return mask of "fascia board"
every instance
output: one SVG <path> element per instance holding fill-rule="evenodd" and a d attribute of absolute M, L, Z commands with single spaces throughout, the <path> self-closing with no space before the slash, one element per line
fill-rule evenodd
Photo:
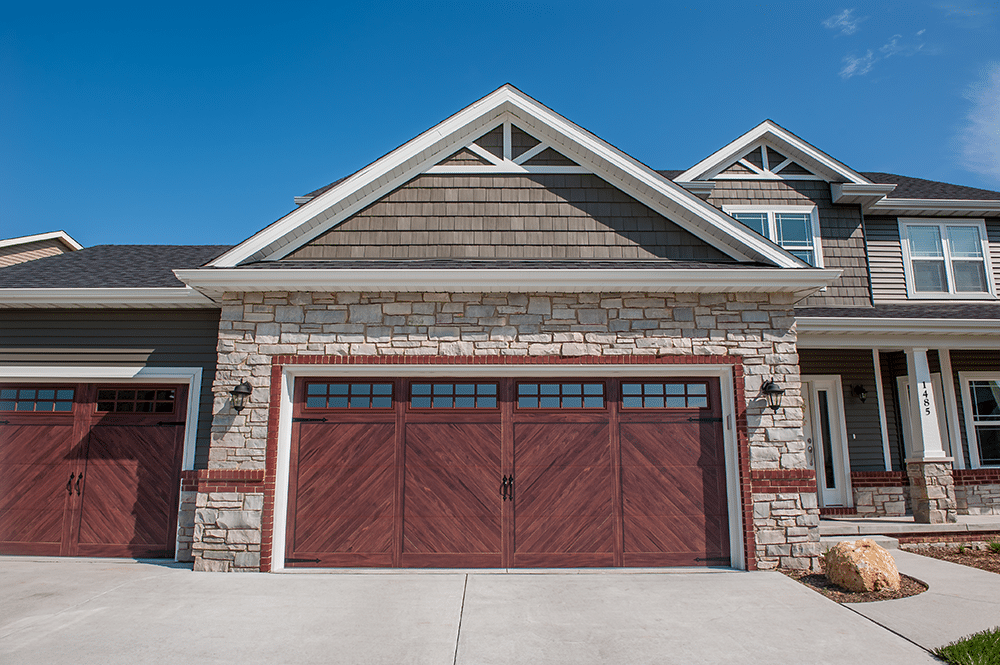
<path fill-rule="evenodd" d="M 40 234 L 0 240 L 0 248 L 9 247 L 55 239 L 59 240 L 68 247 L 74 250 L 80 250 L 84 247 L 63 231 L 59 231 L 49 232 Z"/>
<path fill-rule="evenodd" d="M 866 335 L 877 336 L 881 335 L 906 336 L 935 335 L 973 336 L 990 336 L 1000 338 L 1000 319 L 948 319 L 902 318 L 834 317 L 797 317 L 797 329 L 800 335 L 822 334 L 827 335 Z"/>
<path fill-rule="evenodd" d="M 0 288 L 0 308 L 39 307 L 82 308 L 90 307 L 113 308 L 144 308 L 167 307 L 192 308 L 214 308 L 218 306 L 192 287 L 168 287 L 165 288 Z"/>
<path fill-rule="evenodd" d="M 212 296 L 227 292 L 264 291 L 349 292 L 353 291 L 502 292 L 606 292 L 610 291 L 761 292 L 811 293 L 829 285 L 840 276 L 841 270 L 812 269 L 720 269 L 707 270 L 679 269 L 646 270 L 636 269 L 444 269 L 429 270 L 385 269 L 197 269 L 174 270 L 176 276 L 190 286 Z"/>
<path fill-rule="evenodd" d="M 759 125 L 750 130 L 689 169 L 676 178 L 677 181 L 691 181 L 696 180 L 723 162 L 733 157 L 743 149 L 747 149 L 754 143 L 762 139 L 775 142 L 774 148 L 780 148 L 782 143 L 800 153 L 829 171 L 853 183 L 869 184 L 870 180 L 771 121 L 766 120 Z"/>
<path fill-rule="evenodd" d="M 1000 200 L 966 200 L 944 199 L 908 199 L 884 198 L 874 204 L 873 208 L 877 210 L 904 210 L 916 212 L 946 212 L 953 211 L 962 213 L 975 212 L 1000 212 Z"/>

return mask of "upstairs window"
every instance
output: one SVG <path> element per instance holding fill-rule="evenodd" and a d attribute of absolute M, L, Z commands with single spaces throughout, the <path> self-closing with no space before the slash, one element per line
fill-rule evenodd
<path fill-rule="evenodd" d="M 992 297 L 994 293 L 988 257 L 985 226 L 981 221 L 970 223 L 931 222 L 908 220 L 900 220 L 900 235 L 909 297 L 922 298 L 944 297 L 953 298 L 977 298 Z"/>
<path fill-rule="evenodd" d="M 813 266 L 822 267 L 818 219 L 815 206 L 805 207 L 759 208 L 744 206 L 728 206 L 723 209 L 732 217 L 757 233 L 770 240 L 798 258 Z"/>

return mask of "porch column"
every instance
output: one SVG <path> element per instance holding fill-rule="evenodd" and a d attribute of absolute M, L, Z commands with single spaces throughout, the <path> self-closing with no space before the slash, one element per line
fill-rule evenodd
<path fill-rule="evenodd" d="M 957 521 L 957 509 L 952 472 L 952 458 L 945 456 L 938 426 L 937 406 L 931 381 L 926 348 L 907 348 L 906 353 L 910 391 L 911 457 L 905 461 L 910 482 L 911 502 L 915 523 L 941 523 Z"/>

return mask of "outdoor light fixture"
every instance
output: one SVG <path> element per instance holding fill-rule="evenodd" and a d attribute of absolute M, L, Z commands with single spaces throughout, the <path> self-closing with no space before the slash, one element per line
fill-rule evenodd
<path fill-rule="evenodd" d="M 855 396 L 863 403 L 866 401 L 867 395 L 867 391 L 863 385 L 858 384 L 858 385 L 853 386 L 852 391 Z"/>
<path fill-rule="evenodd" d="M 767 405 L 773 412 L 777 412 L 781 407 L 781 397 L 786 390 L 777 385 L 773 380 L 766 380 L 761 387 L 761 391 L 764 395 L 767 401 Z"/>
<path fill-rule="evenodd" d="M 252 392 L 252 388 L 248 382 L 244 381 L 232 389 L 231 393 L 233 407 L 236 412 L 239 413 L 246 407 L 247 401 Z"/>

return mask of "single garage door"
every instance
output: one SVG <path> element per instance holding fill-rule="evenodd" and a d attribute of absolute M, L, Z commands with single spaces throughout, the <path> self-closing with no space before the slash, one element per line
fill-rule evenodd
<path fill-rule="evenodd" d="M 693 378 L 561 380 L 427 380 L 402 379 L 300 380 L 295 389 L 286 556 L 287 566 L 540 567 L 728 565 L 730 556 L 719 379 Z"/>
<path fill-rule="evenodd" d="M 38 555 L 165 557 L 174 556 L 180 469 L 185 419 L 186 386 L 129 386 L 71 384 L 63 385 L 0 385 L 0 553 Z"/>

